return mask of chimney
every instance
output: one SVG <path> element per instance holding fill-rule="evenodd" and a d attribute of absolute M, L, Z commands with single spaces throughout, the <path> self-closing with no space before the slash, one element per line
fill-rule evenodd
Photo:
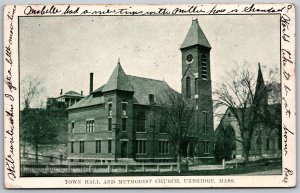
<path fill-rule="evenodd" d="M 60 94 L 61 96 L 63 93 L 63 89 L 61 89 Z"/>
<path fill-rule="evenodd" d="M 90 73 L 90 95 L 93 91 L 93 73 Z"/>
<path fill-rule="evenodd" d="M 81 91 L 81 95 L 83 95 L 83 91 Z"/>

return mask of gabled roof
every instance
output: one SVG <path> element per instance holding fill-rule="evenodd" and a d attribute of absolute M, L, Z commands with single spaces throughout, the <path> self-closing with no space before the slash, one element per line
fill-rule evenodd
<path fill-rule="evenodd" d="M 149 94 L 154 94 L 154 101 L 156 105 L 163 105 L 168 104 L 168 100 L 169 94 L 180 94 L 174 90 L 164 81 L 146 78 L 134 76 L 127 75 L 121 72 L 119 75 L 121 74 L 122 78 L 120 78 L 127 81 L 126 86 L 130 86 L 129 88 L 133 93 L 133 104 L 148 105 L 150 104 L 149 98 Z M 78 108 L 85 107 L 102 104 L 104 103 L 104 96 L 93 97 L 93 94 L 106 92 L 111 89 L 104 90 L 104 88 L 111 88 L 115 90 L 121 87 L 112 87 L 112 85 L 107 85 L 105 84 L 95 90 L 89 95 L 73 105 L 69 108 L 69 110 Z M 113 74 L 115 73 L 116 69 L 121 68 L 119 64 L 114 71 Z M 118 77 L 114 77 L 114 79 L 119 81 Z M 110 84 L 111 77 L 108 83 Z M 123 87 L 122 91 L 125 88 Z M 112 75 L 112 77 L 116 75 Z"/>
<path fill-rule="evenodd" d="M 133 94 L 134 102 L 135 104 L 148 105 L 150 104 L 149 99 L 149 94 L 153 94 L 154 96 L 155 104 L 159 105 L 163 105 L 168 103 L 168 94 L 173 93 L 179 93 L 174 90 L 164 81 L 146 78 L 128 75 L 128 79 L 129 79 L 134 89 L 134 96 Z"/>
<path fill-rule="evenodd" d="M 113 72 L 108 81 L 105 85 L 102 90 L 102 92 L 105 92 L 115 90 L 129 91 L 133 92 L 133 88 L 131 84 L 121 66 L 120 62 L 119 61 L 116 67 Z"/>
<path fill-rule="evenodd" d="M 198 21 L 198 19 L 196 19 L 192 21 L 192 24 L 182 44 L 180 48 L 181 49 L 192 46 L 196 45 L 200 45 L 208 48 L 212 48 L 211 47 L 204 33 L 200 27 Z"/>
<path fill-rule="evenodd" d="M 69 91 L 58 97 L 56 98 L 68 97 L 83 98 L 84 98 L 84 96 L 72 90 L 70 91 Z"/>

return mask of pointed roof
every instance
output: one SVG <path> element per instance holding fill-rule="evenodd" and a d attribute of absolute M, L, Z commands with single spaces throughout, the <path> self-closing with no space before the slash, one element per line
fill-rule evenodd
<path fill-rule="evenodd" d="M 261 69 L 260 63 L 258 63 L 258 73 L 256 85 L 255 95 L 254 100 L 261 100 L 262 97 L 266 97 L 267 96 L 265 84 Z M 265 98 L 264 100 L 266 100 Z"/>
<path fill-rule="evenodd" d="M 200 45 L 206 47 L 211 48 L 211 47 L 204 33 L 200 27 L 198 21 L 198 19 L 194 19 L 193 21 L 192 19 L 192 24 L 185 38 L 185 39 L 180 48 L 181 49 L 195 45 Z"/>
<path fill-rule="evenodd" d="M 102 90 L 102 92 L 105 92 L 115 90 L 129 91 L 134 92 L 134 90 L 127 76 L 121 66 L 120 62 L 119 61 L 116 67 L 113 72 L 108 81 L 105 85 Z"/>

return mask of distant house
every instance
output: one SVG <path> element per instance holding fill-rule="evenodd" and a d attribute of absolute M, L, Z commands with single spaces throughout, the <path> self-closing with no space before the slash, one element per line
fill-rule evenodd
<path fill-rule="evenodd" d="M 270 89 L 273 89 L 268 94 L 273 94 L 272 97 L 266 93 L 258 95 L 265 98 L 261 100 L 263 104 L 260 104 L 261 110 L 260 116 L 259 116 L 254 124 L 254 131 L 252 136 L 250 152 L 249 151 L 250 159 L 269 158 L 274 158 L 281 157 L 281 105 L 278 98 L 280 91 L 280 84 L 273 84 Z M 244 159 L 244 153 L 243 146 L 241 142 L 243 141 L 240 130 L 239 125 L 236 118 L 233 113 L 233 108 L 228 108 L 225 113 L 218 126 L 215 132 L 216 142 L 215 155 L 218 160 L 225 159 L 225 160 L 240 159 Z M 244 110 L 245 128 L 248 128 L 251 122 L 246 120 L 251 120 L 250 108 L 245 111 Z M 260 66 L 259 66 L 257 82 L 256 85 L 261 85 L 265 85 L 261 71 Z M 238 117 L 242 117 L 243 110 L 235 108 L 235 111 L 238 115 Z M 256 93 L 263 91 L 256 86 Z"/>
<path fill-rule="evenodd" d="M 74 91 L 69 91 L 63 94 L 63 89 L 61 89 L 60 96 L 56 97 L 51 97 L 47 98 L 47 101 L 46 108 L 50 110 L 65 110 L 82 99 L 83 98 L 84 98 L 82 91 L 81 90 L 81 94 L 78 93 Z"/>
<path fill-rule="evenodd" d="M 164 81 L 128 75 L 124 71 L 119 61 L 107 83 L 98 88 L 93 91 L 93 75 L 91 72 L 90 81 L 90 92 L 88 96 L 68 108 L 68 158 L 72 161 L 86 161 L 107 162 L 127 159 L 138 161 L 172 161 L 177 156 L 174 148 L 171 144 L 168 132 L 166 132 L 161 115 L 153 110 L 152 106 L 159 106 L 168 102 L 168 98 L 167 93 L 177 93 Z M 213 133 L 212 98 L 210 64 L 210 53 L 211 47 L 198 23 L 198 19 L 194 19 L 185 39 L 180 48 L 182 59 L 182 72 L 181 83 L 182 87 L 181 96 L 194 101 L 196 114 L 195 121 L 195 125 L 197 125 L 197 135 L 189 138 L 182 147 L 182 156 L 204 160 L 214 159 L 213 150 Z"/>

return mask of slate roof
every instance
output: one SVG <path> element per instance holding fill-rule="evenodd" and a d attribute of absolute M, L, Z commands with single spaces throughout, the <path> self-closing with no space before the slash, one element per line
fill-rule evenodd
<path fill-rule="evenodd" d="M 58 97 L 56 98 L 68 97 L 83 98 L 85 97 L 75 91 L 71 90 L 72 91 L 69 91 Z"/>
<path fill-rule="evenodd" d="M 170 87 L 165 81 L 158 80 L 133 76 L 128 75 L 128 79 L 129 79 L 134 89 L 134 96 L 133 94 L 135 104 L 149 105 L 149 94 L 154 94 L 155 104 L 160 105 L 168 103 L 168 95 L 169 93 L 178 94 L 178 92 L 177 92 Z"/>
<path fill-rule="evenodd" d="M 277 103 L 275 104 L 271 104 L 267 105 L 265 110 L 266 114 L 265 122 L 271 124 L 279 124 L 281 120 L 281 104 Z M 234 108 L 236 112 L 238 117 L 241 118 L 242 116 L 242 109 L 240 108 L 236 108 L 228 107 L 218 126 L 217 127 L 216 131 L 218 131 L 219 127 L 222 127 L 222 124 L 225 118 L 226 121 L 226 116 L 227 116 L 230 111 L 231 113 Z M 244 122 L 246 128 L 249 127 L 250 122 L 246 120 L 251 120 L 250 115 L 251 117 L 251 110 L 250 108 L 246 108 L 244 113 L 245 119 L 246 121 Z M 259 122 L 259 120 L 256 121 Z M 230 115 L 233 116 L 235 115 Z"/>
<path fill-rule="evenodd" d="M 92 92 L 93 93 L 99 92 L 102 91 L 105 85 L 106 84 L 103 85 Z"/>
<path fill-rule="evenodd" d="M 104 103 L 104 96 L 97 97 L 93 97 L 93 94 L 101 92 L 103 93 L 114 90 L 118 90 L 134 92 L 133 99 L 133 103 L 143 105 L 149 105 L 149 94 L 154 94 L 154 101 L 156 105 L 168 104 L 168 97 L 169 93 L 176 94 L 180 94 L 174 90 L 164 81 L 146 78 L 128 75 L 126 75 L 122 68 L 120 64 L 118 64 L 111 76 L 108 82 L 95 90 L 88 96 L 71 106 L 69 109 L 73 109 L 95 105 L 102 104 Z"/>
<path fill-rule="evenodd" d="M 103 95 L 102 97 L 93 97 L 93 95 L 91 94 L 82 99 L 81 100 L 70 107 L 69 106 L 68 110 L 73 109 L 84 107 L 97 105 L 102 104 L 104 103 L 104 99 Z"/>
<path fill-rule="evenodd" d="M 200 45 L 206 47 L 211 48 L 211 47 L 204 33 L 199 25 L 198 20 L 196 19 L 192 21 L 192 24 L 182 44 L 180 48 L 181 49 L 195 45 Z"/>

